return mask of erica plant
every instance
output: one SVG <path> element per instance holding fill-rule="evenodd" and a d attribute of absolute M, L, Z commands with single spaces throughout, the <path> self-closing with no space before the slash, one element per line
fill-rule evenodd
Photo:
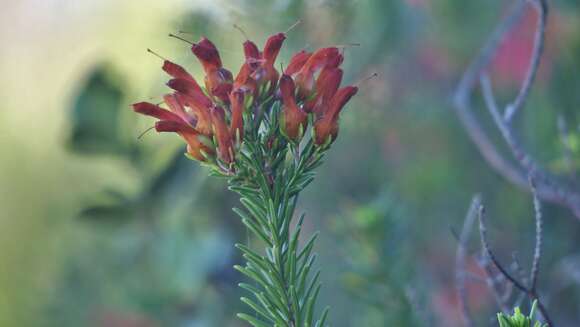
<path fill-rule="evenodd" d="M 249 296 L 240 299 L 249 306 L 249 313 L 239 313 L 239 317 L 254 326 L 324 326 L 328 312 L 328 307 L 319 318 L 314 316 L 316 301 L 320 289 L 319 272 L 312 269 L 316 256 L 312 253 L 316 233 L 303 245 L 299 244 L 304 214 L 294 222 L 296 206 L 299 194 L 314 178 L 314 169 L 321 164 L 323 156 L 337 137 L 339 114 L 343 107 L 358 90 L 356 86 L 340 87 L 343 73 L 339 67 L 343 60 L 343 55 L 337 47 L 320 48 L 312 53 L 303 50 L 294 54 L 282 73 L 275 68 L 275 61 L 286 37 L 285 33 L 278 33 L 268 38 L 262 51 L 249 39 L 243 43 L 245 58 L 236 76 L 223 67 L 218 51 L 212 42 L 205 38 L 192 45 L 191 50 L 203 67 L 205 74 L 203 87 L 181 66 L 165 59 L 162 68 L 171 78 L 166 85 L 172 90 L 163 96 L 163 104 L 143 102 L 132 105 L 135 112 L 156 118 L 155 128 L 156 132 L 175 132 L 187 143 L 187 156 L 210 169 L 212 175 L 228 178 L 229 189 L 240 194 L 242 208 L 233 208 L 244 224 L 263 244 L 265 250 L 250 248 L 242 244 L 236 244 L 246 261 L 245 266 L 234 266 L 251 281 L 238 285 L 249 292 Z"/>

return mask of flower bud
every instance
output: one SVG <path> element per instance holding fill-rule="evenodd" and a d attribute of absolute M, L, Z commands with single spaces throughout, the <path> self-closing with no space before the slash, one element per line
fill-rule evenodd
<path fill-rule="evenodd" d="M 211 108 L 211 114 L 213 131 L 216 139 L 217 139 L 219 158 L 224 162 L 228 164 L 232 163 L 234 159 L 234 156 L 232 144 L 232 138 L 229 130 L 226 124 L 225 117 L 225 113 L 223 109 L 219 106 L 215 106 Z"/>
<path fill-rule="evenodd" d="M 297 142 L 301 139 L 307 126 L 308 115 L 298 107 L 295 98 L 295 86 L 291 77 L 287 75 L 282 75 L 280 82 L 280 88 L 282 99 L 282 109 L 280 121 L 283 133 L 291 140 Z"/>
<path fill-rule="evenodd" d="M 354 86 L 349 86 L 339 89 L 333 97 L 329 105 L 321 115 L 321 117 L 316 120 L 314 124 L 314 137 L 316 145 L 321 146 L 332 143 L 337 137 L 339 125 L 338 126 L 339 113 L 347 102 L 358 92 L 358 88 Z"/>
<path fill-rule="evenodd" d="M 230 133 L 232 138 L 236 143 L 240 143 L 243 139 L 244 128 L 243 115 L 245 103 L 245 99 L 243 91 L 235 91 L 230 93 L 231 114 L 230 129 Z"/>

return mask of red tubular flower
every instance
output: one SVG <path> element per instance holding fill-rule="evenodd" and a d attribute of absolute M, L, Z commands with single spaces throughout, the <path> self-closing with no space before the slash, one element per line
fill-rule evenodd
<path fill-rule="evenodd" d="M 243 124 L 244 100 L 244 93 L 241 91 L 237 91 L 230 93 L 231 112 L 230 129 L 230 133 L 232 138 L 236 143 L 240 143 L 243 139 L 244 128 Z"/>
<path fill-rule="evenodd" d="M 201 133 L 210 137 L 212 133 L 211 124 L 211 119 L 209 109 L 213 104 L 209 98 L 205 95 L 199 86 L 189 80 L 181 79 L 172 79 L 166 84 L 171 88 L 177 91 L 177 98 L 179 102 L 189 107 L 195 116 L 196 122 L 195 128 Z"/>
<path fill-rule="evenodd" d="M 164 101 L 173 113 L 177 114 L 182 120 L 188 122 L 191 126 L 195 127 L 197 124 L 197 118 L 192 114 L 186 111 L 182 102 L 178 100 L 178 95 L 174 94 L 168 94 L 163 96 Z"/>
<path fill-rule="evenodd" d="M 187 153 L 195 159 L 203 162 L 207 161 L 207 157 L 212 157 L 216 154 L 214 150 L 203 143 L 200 139 L 201 135 L 194 129 L 190 126 L 182 122 L 170 121 L 157 121 L 154 128 L 159 132 L 174 132 L 181 136 L 187 142 Z"/>
<path fill-rule="evenodd" d="M 265 65 L 269 66 L 273 66 L 285 39 L 286 39 L 286 35 L 283 33 L 278 33 L 269 37 L 265 44 L 262 57 L 265 61 Z"/>
<path fill-rule="evenodd" d="M 333 67 L 337 67 L 341 60 L 340 57 L 342 56 L 339 52 L 338 48 L 334 47 L 320 49 L 313 53 L 304 64 L 298 73 L 296 74 L 295 81 L 298 88 L 298 94 L 300 99 L 306 99 L 311 96 L 314 88 L 314 74 L 319 70 L 326 66 Z"/>
<path fill-rule="evenodd" d="M 132 105 L 134 111 L 138 113 L 156 118 L 160 120 L 175 121 L 179 122 L 183 120 L 179 115 L 168 110 L 162 108 L 157 105 L 151 103 L 145 102 L 139 102 L 141 103 L 136 103 Z"/>
<path fill-rule="evenodd" d="M 267 96 L 275 90 L 279 75 L 274 66 L 275 61 L 286 37 L 285 33 L 278 33 L 269 37 L 264 47 L 260 60 L 260 65 L 251 75 L 258 85 L 262 85 L 267 82 L 271 83 L 269 89 L 265 91 Z M 254 49 L 250 53 L 256 54 L 255 53 Z"/>
<path fill-rule="evenodd" d="M 173 132 L 178 134 L 187 142 L 187 153 L 194 159 L 209 162 L 223 174 L 233 175 L 239 167 L 235 163 L 237 153 L 243 146 L 244 134 L 253 133 L 277 126 L 288 141 L 292 143 L 300 141 L 308 127 L 309 113 L 314 114 L 313 141 L 316 145 L 325 147 L 336 139 L 339 127 L 338 123 L 340 111 L 358 89 L 352 85 L 340 89 L 343 73 L 339 67 L 344 59 L 337 47 L 322 48 L 312 53 L 302 50 L 294 54 L 282 75 L 275 68 L 275 63 L 286 37 L 285 33 L 277 33 L 268 38 L 262 50 L 253 42 L 247 39 L 243 44 L 245 60 L 234 80 L 230 71 L 224 68 L 218 51 L 214 44 L 204 37 L 190 49 L 201 63 L 205 73 L 205 89 L 201 87 L 194 77 L 181 66 L 164 59 L 162 69 L 173 78 L 166 84 L 175 92 L 162 96 L 169 110 L 147 102 L 133 104 L 135 112 L 158 118 L 154 128 L 159 132 Z M 265 105 L 273 106 L 281 104 L 280 116 L 273 118 Z M 267 141 L 267 146 L 274 144 L 276 131 L 266 131 L 272 135 Z M 276 96 L 268 97 L 278 90 Z M 261 124 L 262 120 L 270 123 Z"/>
<path fill-rule="evenodd" d="M 229 101 L 228 93 L 231 91 L 233 81 L 231 72 L 222 67 L 222 63 L 217 49 L 213 43 L 206 38 L 202 38 L 199 42 L 193 45 L 191 50 L 201 63 L 206 74 L 205 79 L 205 83 L 208 93 L 226 103 Z"/>
<path fill-rule="evenodd" d="M 260 52 L 260 51 L 255 43 L 249 40 L 246 40 L 243 45 L 245 57 L 247 61 L 249 59 L 260 60 L 262 56 Z"/>
<path fill-rule="evenodd" d="M 245 58 L 245 61 L 240 70 L 234 81 L 233 87 L 233 91 L 241 90 L 245 92 L 249 92 L 256 97 L 257 87 L 257 83 L 251 75 L 260 67 L 261 60 L 261 54 L 257 46 L 251 40 L 246 40 L 243 45 Z"/>
<path fill-rule="evenodd" d="M 233 89 L 233 81 L 231 72 L 223 68 L 218 68 L 220 69 L 213 70 L 207 73 L 204 80 L 205 82 L 206 88 L 211 95 L 219 99 L 225 103 L 229 102 L 228 93 Z"/>
<path fill-rule="evenodd" d="M 257 95 L 255 93 L 257 89 L 257 84 L 255 80 L 251 76 L 256 69 L 255 64 L 249 63 L 250 62 L 245 62 L 239 72 L 234 81 L 233 86 L 233 93 L 239 90 L 244 92 L 248 92 L 253 95 Z"/>
<path fill-rule="evenodd" d="M 320 145 L 326 144 L 330 137 L 330 144 L 335 140 L 338 133 L 338 123 L 339 113 L 347 102 L 358 92 L 358 88 L 354 86 L 347 86 L 337 91 L 326 110 L 318 120 L 314 124 L 314 128 L 315 144 Z"/>
<path fill-rule="evenodd" d="M 201 88 L 198 84 L 189 80 L 180 78 L 175 78 L 167 81 L 167 86 L 173 89 L 179 93 L 187 95 L 193 98 L 199 106 L 207 107 L 211 106 L 212 102 L 205 94 Z"/>
<path fill-rule="evenodd" d="M 198 58 L 202 65 L 204 70 L 206 73 L 210 71 L 222 68 L 222 63 L 217 49 L 213 43 L 203 36 L 198 43 L 192 45 L 191 51 Z"/>
<path fill-rule="evenodd" d="M 298 71 L 300 71 L 306 62 L 310 57 L 313 54 L 304 50 L 301 50 L 301 51 L 297 53 L 292 56 L 289 63 L 284 72 L 284 74 L 291 76 L 295 75 Z"/>
<path fill-rule="evenodd" d="M 323 107 L 329 105 L 330 101 L 337 91 L 340 85 L 342 79 L 343 71 L 338 68 L 324 68 L 321 72 L 316 81 L 315 92 L 315 97 L 312 99 L 305 102 L 303 106 L 304 111 L 309 112 L 315 112 L 318 117 L 324 111 Z"/>
<path fill-rule="evenodd" d="M 194 83 L 199 86 L 196 81 L 191 74 L 188 73 L 183 67 L 172 62 L 167 60 L 164 60 L 164 64 L 163 64 L 162 68 L 166 73 L 174 78 L 176 78 L 188 80 Z"/>
<path fill-rule="evenodd" d="M 232 142 L 232 138 L 229 130 L 226 124 L 225 116 L 225 112 L 222 108 L 218 106 L 211 107 L 211 115 L 212 121 L 213 131 L 217 140 L 219 157 L 221 160 L 228 164 L 233 163 L 234 157 Z"/>
<path fill-rule="evenodd" d="M 192 127 L 190 123 L 178 114 L 162 108 L 153 104 L 145 102 L 133 104 L 134 112 L 154 117 L 160 119 L 155 125 L 156 132 L 174 132 L 180 135 L 188 144 L 188 153 L 194 158 L 201 161 L 207 161 L 207 158 L 202 154 L 204 153 L 209 156 L 216 154 L 211 148 L 201 142 L 199 132 Z M 171 100 L 167 103 L 174 110 L 173 106 L 178 105 L 176 101 Z M 166 99 L 175 99 L 173 95 L 168 95 Z"/>
<path fill-rule="evenodd" d="M 191 111 L 195 117 L 196 121 L 195 127 L 200 133 L 209 137 L 213 135 L 213 131 L 211 125 L 212 120 L 211 119 L 210 110 L 208 107 L 200 106 L 196 100 L 192 97 L 186 94 L 182 94 L 178 93 L 177 97 L 179 101 L 191 109 Z"/>
<path fill-rule="evenodd" d="M 307 113 L 301 110 L 296 103 L 295 96 L 295 86 L 291 77 L 287 75 L 282 75 L 280 82 L 280 89 L 282 97 L 282 103 L 281 122 L 282 130 L 288 138 L 294 141 L 299 141 L 302 137 L 305 130 L 306 130 L 308 117 Z"/>

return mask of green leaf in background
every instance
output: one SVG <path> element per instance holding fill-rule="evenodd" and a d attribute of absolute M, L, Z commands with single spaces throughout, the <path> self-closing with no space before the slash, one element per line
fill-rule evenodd
<path fill-rule="evenodd" d="M 67 140 L 67 145 L 72 151 L 84 154 L 114 154 L 127 153 L 127 148 L 121 140 L 119 125 L 121 105 L 123 94 L 118 82 L 111 72 L 110 68 L 104 63 L 94 68 L 93 72 L 89 74 L 72 105 L 70 112 L 71 130 Z"/>

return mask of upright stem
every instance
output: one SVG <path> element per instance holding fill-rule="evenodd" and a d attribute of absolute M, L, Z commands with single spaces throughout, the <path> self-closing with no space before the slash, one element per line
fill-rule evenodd
<path fill-rule="evenodd" d="M 309 277 L 315 257 L 311 253 L 315 236 L 299 251 L 298 242 L 304 216 L 301 217 L 294 230 L 290 231 L 299 193 L 313 178 L 311 171 L 317 166 L 323 156 L 310 142 L 301 150 L 296 144 L 282 144 L 264 145 L 268 142 L 247 142 L 248 147 L 242 156 L 244 170 L 239 172 L 244 178 L 232 178 L 230 188 L 241 195 L 241 202 L 246 208 L 247 213 L 236 209 L 242 220 L 255 235 L 263 240 L 266 245 L 264 256 L 242 245 L 237 244 L 244 254 L 247 263 L 245 267 L 235 267 L 240 271 L 257 282 L 261 289 L 244 284 L 239 285 L 254 294 L 258 302 L 245 298 L 241 298 L 264 320 L 259 320 L 247 315 L 238 315 L 255 326 L 282 326 L 286 327 L 309 326 L 323 326 L 326 314 L 314 324 L 313 313 L 316 300 L 320 288 L 317 272 L 314 278 Z"/>

